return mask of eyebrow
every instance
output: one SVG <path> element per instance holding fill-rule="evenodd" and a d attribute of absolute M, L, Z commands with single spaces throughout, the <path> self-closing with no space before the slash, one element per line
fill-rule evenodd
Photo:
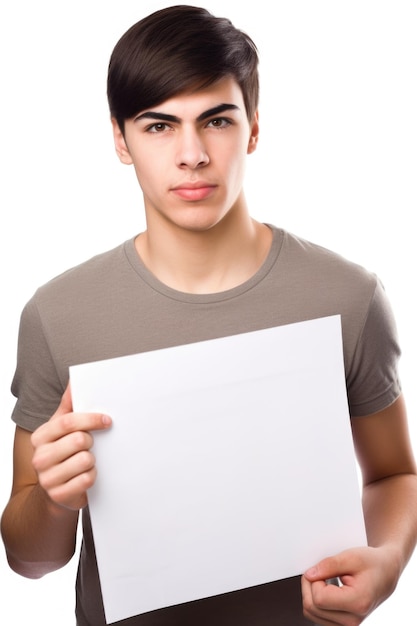
<path fill-rule="evenodd" d="M 147 111 L 135 117 L 135 121 L 143 119 L 147 119 L 163 121 L 176 123 L 180 123 L 181 119 L 176 116 L 155 111 Z M 237 105 L 224 103 L 217 106 L 209 109 L 200 114 L 197 118 L 197 122 L 203 121 L 210 117 L 221 114 L 226 111 L 233 110 L 239 110 L 239 107 Z"/>

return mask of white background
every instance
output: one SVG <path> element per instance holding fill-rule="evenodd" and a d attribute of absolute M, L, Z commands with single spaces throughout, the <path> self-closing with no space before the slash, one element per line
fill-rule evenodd
<path fill-rule="evenodd" d="M 414 0 L 302 0 L 242 2 L 209 0 L 201 4 L 218 15 L 224 15 L 252 36 L 259 48 L 261 63 L 261 140 L 257 152 L 249 157 L 246 190 L 252 214 L 258 220 L 274 223 L 339 252 L 376 272 L 382 278 L 396 315 L 403 351 L 401 374 L 409 410 L 412 440 L 417 444 L 416 401 L 413 384 L 416 331 L 412 325 L 415 282 L 414 216 L 417 206 L 417 83 L 417 8 Z M 114 44 L 127 28 L 150 12 L 170 3 L 116 0 L 60 2 L 24 0 L 2 4 L 0 11 L 1 81 L 1 181 L 0 185 L 2 322 L 1 333 L 0 507 L 6 503 L 10 488 L 13 427 L 9 416 L 14 402 L 9 390 L 14 369 L 19 314 L 36 287 L 61 271 L 128 238 L 144 228 L 141 198 L 132 169 L 121 165 L 114 154 L 105 93 L 107 65 Z M 7 624 L 30 623 L 34 626 L 73 625 L 75 560 L 63 570 L 38 581 L 25 580 L 9 571 L 3 550 L 0 554 L 1 616 L 9 615 Z M 381 626 L 397 623 L 399 614 L 412 623 L 417 565 L 417 553 L 407 568 L 394 595 L 365 622 Z"/>

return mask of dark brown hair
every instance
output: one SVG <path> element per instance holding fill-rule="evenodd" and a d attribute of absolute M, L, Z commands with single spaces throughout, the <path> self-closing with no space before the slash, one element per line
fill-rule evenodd
<path fill-rule="evenodd" d="M 140 111 L 156 105 L 178 94 L 203 88 L 213 84 L 222 78 L 229 76 L 234 78 L 241 88 L 248 118 L 252 119 L 258 105 L 259 92 L 258 59 L 256 46 L 248 35 L 236 28 L 228 19 L 215 17 L 205 9 L 186 5 L 179 5 L 156 11 L 131 27 L 121 38 L 116 45 L 111 56 L 108 73 L 107 92 L 111 116 L 115 118 L 123 133 L 125 120 L 130 119 Z"/>

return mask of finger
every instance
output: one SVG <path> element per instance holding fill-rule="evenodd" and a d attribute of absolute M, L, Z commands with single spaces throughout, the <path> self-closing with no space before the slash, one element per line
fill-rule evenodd
<path fill-rule="evenodd" d="M 90 450 L 94 442 L 92 435 L 88 432 L 82 431 L 76 431 L 51 442 L 45 443 L 35 448 L 32 460 L 32 464 L 38 474 L 56 465 L 58 465 L 80 452 Z"/>
<path fill-rule="evenodd" d="M 83 509 L 87 504 L 87 490 L 95 483 L 97 472 L 95 466 L 89 471 L 75 476 L 64 484 L 53 487 L 48 493 L 49 497 L 55 502 L 60 505 L 75 510 Z"/>
<path fill-rule="evenodd" d="M 34 449 L 43 444 L 56 441 L 69 434 L 79 431 L 89 431 L 102 430 L 110 427 L 111 423 L 111 418 L 105 414 L 99 413 L 72 413 L 58 414 L 56 413 L 53 418 L 41 426 L 33 433 L 31 439 Z"/>
<path fill-rule="evenodd" d="M 85 480 L 81 477 L 95 468 L 95 457 L 90 451 L 84 450 L 66 459 L 61 463 L 51 466 L 46 470 L 39 473 L 39 481 L 41 485 L 51 496 L 57 489 L 67 485 L 75 479 L 79 478 L 79 482 Z M 88 483 L 84 490 L 92 485 Z"/>
<path fill-rule="evenodd" d="M 309 569 L 304 574 L 305 577 L 312 582 L 320 580 L 323 581 L 339 578 L 346 575 L 353 575 L 361 568 L 362 560 L 361 555 L 363 550 L 354 548 L 355 549 L 346 550 L 336 555 L 324 559 Z"/>
<path fill-rule="evenodd" d="M 354 624 L 356 617 L 352 614 L 342 609 L 338 603 L 339 598 L 335 597 L 329 604 L 325 601 L 323 606 L 324 599 L 320 597 L 320 591 L 324 591 L 328 585 L 324 582 L 311 583 L 303 576 L 301 580 L 302 589 L 303 609 L 305 617 L 316 624 L 332 626 L 336 624 L 339 626 L 342 624 Z M 333 588 L 337 592 L 338 588 Z"/>
<path fill-rule="evenodd" d="M 341 571 L 340 569 L 341 565 L 340 561 L 337 556 L 333 556 L 325 559 L 321 561 L 314 566 L 308 569 L 303 575 L 311 582 L 318 581 L 323 581 L 331 579 L 336 578 L 340 575 Z"/>
<path fill-rule="evenodd" d="M 326 620 L 330 623 L 335 623 L 350 626 L 359 624 L 363 619 L 366 614 L 361 608 L 366 605 L 362 593 L 358 594 L 358 590 L 348 586 L 337 587 L 333 585 L 329 585 L 322 581 L 310 583 L 304 578 L 304 586 L 302 581 L 303 597 L 303 604 L 307 613 L 315 616 L 315 619 Z"/>
<path fill-rule="evenodd" d="M 338 587 L 322 581 L 311 583 L 311 593 L 313 602 L 316 607 L 329 611 L 349 611 L 353 602 L 357 595 L 357 594 L 351 587 L 347 586 Z"/>

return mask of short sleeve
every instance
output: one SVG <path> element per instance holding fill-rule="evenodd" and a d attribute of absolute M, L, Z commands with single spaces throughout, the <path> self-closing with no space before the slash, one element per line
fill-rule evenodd
<path fill-rule="evenodd" d="M 374 293 L 370 301 L 366 318 L 356 346 L 350 370 L 347 374 L 347 387 L 351 417 L 358 417 L 378 412 L 393 403 L 401 393 L 401 386 L 398 373 L 398 362 L 401 353 L 398 338 L 397 329 L 392 309 L 381 281 L 377 279 Z"/>
<path fill-rule="evenodd" d="M 65 381 L 60 381 L 45 335 L 35 298 L 34 296 L 23 309 L 20 320 L 16 368 L 11 387 L 12 393 L 17 399 L 12 415 L 13 422 L 27 430 L 32 431 L 48 420 L 55 411 L 65 388 Z"/>

